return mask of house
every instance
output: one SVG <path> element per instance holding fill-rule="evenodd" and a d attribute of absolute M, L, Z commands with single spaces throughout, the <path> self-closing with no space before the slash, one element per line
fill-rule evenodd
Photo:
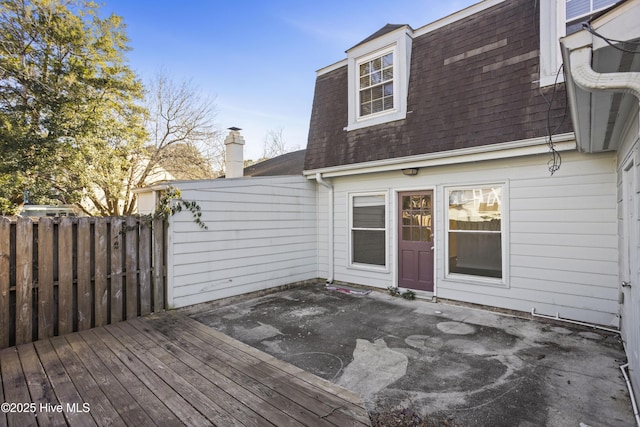
<path fill-rule="evenodd" d="M 418 296 L 500 308 L 623 331 L 632 381 L 640 394 L 638 269 L 640 165 L 638 145 L 638 44 L 611 46 L 639 39 L 640 0 L 591 2 L 578 0 L 486 0 L 418 29 L 391 23 L 347 50 L 345 59 L 318 70 L 303 176 L 245 177 L 179 184 L 184 198 L 201 203 L 203 221 L 212 225 L 204 232 L 195 228 L 188 214 L 171 218 L 167 270 L 169 306 L 179 307 L 318 278 L 385 289 L 391 287 L 413 290 Z M 233 128 L 227 140 L 243 143 Z M 590 30 L 580 28 L 583 21 L 591 22 Z"/>
<path fill-rule="evenodd" d="M 551 0 L 485 0 L 421 28 L 389 24 L 346 51 L 346 58 L 317 72 L 304 175 L 318 184 L 318 268 L 320 278 L 383 288 L 391 286 L 413 290 L 419 295 L 526 312 L 615 328 L 622 325 L 637 390 L 640 381 L 638 360 L 640 325 L 638 194 L 640 190 L 638 143 L 638 110 L 639 82 L 640 52 L 639 44 L 610 46 L 640 37 L 640 1 L 602 2 Z M 601 37 L 580 28 L 585 20 L 603 32 Z M 610 85 L 601 73 L 620 72 Z M 595 73 L 584 70 L 593 58 Z"/>
<path fill-rule="evenodd" d="M 558 68 L 548 73 L 541 65 L 544 55 L 560 56 L 558 41 L 544 46 L 548 9 L 555 11 L 556 1 L 535 2 L 486 0 L 417 30 L 405 25 L 388 25 L 347 51 L 345 59 L 318 71 L 304 174 L 318 183 L 320 235 L 319 252 L 320 277 L 383 288 L 394 286 L 419 291 L 422 295 L 544 314 L 618 327 L 618 241 L 616 205 L 616 153 L 583 153 L 577 150 L 565 93 Z"/>

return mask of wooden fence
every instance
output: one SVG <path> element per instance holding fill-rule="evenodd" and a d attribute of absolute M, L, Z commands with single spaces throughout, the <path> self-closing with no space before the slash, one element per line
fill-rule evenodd
<path fill-rule="evenodd" d="M 148 223 L 133 217 L 39 219 L 0 217 L 0 348 L 21 344 L 44 338 L 108 324 L 163 310 L 165 306 L 165 233 L 166 225 L 161 219 Z"/>

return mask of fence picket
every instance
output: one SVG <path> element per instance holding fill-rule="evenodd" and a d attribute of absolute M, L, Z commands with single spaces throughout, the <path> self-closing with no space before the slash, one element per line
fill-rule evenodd
<path fill-rule="evenodd" d="M 137 317 L 138 313 L 138 296 L 137 287 L 138 279 L 137 275 L 138 265 L 137 255 L 138 247 L 138 223 L 134 217 L 128 217 L 126 221 L 125 247 L 126 269 L 126 318 L 131 319 Z"/>
<path fill-rule="evenodd" d="M 123 320 L 123 304 L 122 296 L 123 292 L 122 285 L 122 267 L 123 225 L 123 220 L 114 217 L 111 226 L 111 266 L 110 275 L 111 297 L 111 314 L 110 323 L 118 322 Z"/>
<path fill-rule="evenodd" d="M 32 341 L 32 326 L 33 282 L 32 277 L 33 255 L 33 222 L 28 218 L 20 218 L 17 223 L 16 234 L 16 341 L 16 345 L 27 343 Z"/>
<path fill-rule="evenodd" d="M 164 229 L 165 225 L 163 221 L 159 219 L 154 219 L 152 223 L 152 254 L 153 276 L 153 310 L 157 312 L 165 308 L 165 298 L 164 293 L 165 289 L 164 282 L 164 268 L 165 264 L 164 259 L 164 251 L 165 247 L 164 240 Z"/>
<path fill-rule="evenodd" d="M 73 223 L 71 218 L 63 218 L 60 222 L 58 230 L 58 276 L 59 280 L 58 285 L 58 332 L 60 335 L 73 332 Z"/>
<path fill-rule="evenodd" d="M 94 286 L 94 301 L 95 323 L 96 327 L 108 324 L 109 302 L 109 294 L 107 284 L 107 267 L 108 263 L 107 252 L 108 237 L 107 232 L 107 223 L 105 218 L 96 218 L 94 229 L 95 235 L 95 247 Z"/>
<path fill-rule="evenodd" d="M 44 217 L 38 223 L 38 339 L 48 338 L 54 336 L 54 312 L 55 308 L 54 301 L 54 226 L 53 219 Z"/>
<path fill-rule="evenodd" d="M 11 223 L 8 218 L 0 218 L 0 348 L 4 348 L 9 346 L 9 334 L 11 325 L 10 316 L 10 239 Z"/>
<path fill-rule="evenodd" d="M 0 216 L 0 349 L 44 338 L 117 322 L 164 309 L 164 221 L 153 221 L 151 227 L 135 218 L 41 218 L 34 220 L 27 218 L 11 219 Z"/>
<path fill-rule="evenodd" d="M 91 225 L 88 217 L 78 219 L 77 234 L 77 308 L 78 330 L 85 330 L 91 328 L 92 314 L 91 272 Z"/>
<path fill-rule="evenodd" d="M 151 244 L 150 246 L 151 232 L 149 225 L 143 221 L 140 224 L 139 243 L 138 241 L 139 271 L 138 280 L 139 284 L 140 314 L 143 315 L 149 314 L 151 310 L 151 292 L 150 279 L 151 255 Z"/>

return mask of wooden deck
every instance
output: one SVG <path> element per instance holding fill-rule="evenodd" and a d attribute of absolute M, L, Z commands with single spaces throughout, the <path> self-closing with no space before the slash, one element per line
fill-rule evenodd
<path fill-rule="evenodd" d="M 244 344 L 181 314 L 171 312 L 159 314 L 0 350 L 0 403 L 4 403 L 0 419 L 0 427 L 65 425 L 78 426 L 107 425 L 159 426 L 262 425 L 291 426 L 356 426 L 371 425 L 359 396 Z"/>

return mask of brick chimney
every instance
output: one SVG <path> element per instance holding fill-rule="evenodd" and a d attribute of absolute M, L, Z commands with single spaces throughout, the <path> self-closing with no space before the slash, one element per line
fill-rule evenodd
<path fill-rule="evenodd" d="M 226 150 L 225 151 L 225 178 L 237 178 L 243 176 L 244 166 L 243 150 L 245 142 L 243 137 L 239 134 L 240 128 L 231 127 L 229 133 L 224 142 Z"/>

